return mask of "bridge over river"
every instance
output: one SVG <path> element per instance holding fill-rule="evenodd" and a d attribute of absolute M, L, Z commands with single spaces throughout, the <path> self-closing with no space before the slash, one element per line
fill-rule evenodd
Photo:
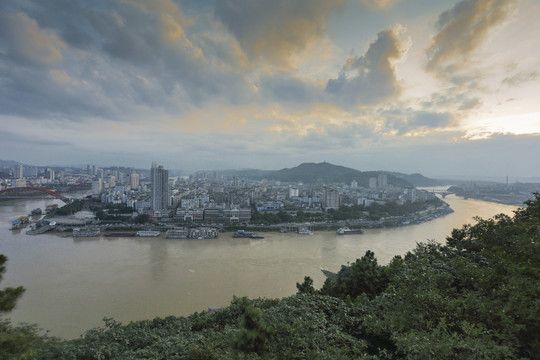
<path fill-rule="evenodd" d="M 442 198 L 446 198 L 447 194 L 448 195 L 453 193 L 446 191 L 432 191 L 432 193 L 433 193 L 441 195 Z"/>
<path fill-rule="evenodd" d="M 74 199 L 65 196 L 55 191 L 48 189 L 37 187 L 15 187 L 11 188 L 0 190 L 0 199 L 25 199 L 44 198 L 48 198 L 53 197 L 61 200 L 65 203 L 70 203 Z"/>

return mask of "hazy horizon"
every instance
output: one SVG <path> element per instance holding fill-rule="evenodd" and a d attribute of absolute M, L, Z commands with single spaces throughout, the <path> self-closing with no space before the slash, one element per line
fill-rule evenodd
<path fill-rule="evenodd" d="M 540 0 L 468 0 L 443 2 L 420 0 L 279 0 L 270 2 L 260 0 L 200 1 L 155 0 L 92 1 L 6 0 L 0 4 L 0 158 L 38 166 L 90 164 L 149 168 L 153 160 L 167 168 L 187 171 L 237 169 L 277 170 L 307 162 L 328 162 L 364 171 L 381 170 L 416 173 L 435 178 L 540 178 L 537 156 L 540 152 L 540 51 L 540 28 L 535 17 L 540 11 Z"/>
<path fill-rule="evenodd" d="M 464 175 L 456 174 L 447 176 L 429 175 L 417 172 L 405 173 L 403 174 L 414 174 L 418 173 L 429 178 L 440 180 L 459 181 L 477 181 L 496 182 L 503 183 L 508 180 L 509 183 L 526 182 L 540 182 L 540 177 L 530 176 L 515 176 L 503 175 L 497 176 L 475 175 Z M 89 164 L 47 164 L 43 165 L 27 164 L 11 160 L 0 159 L 0 164 L 10 161 L 13 161 L 29 167 L 40 166 L 57 168 L 68 167 L 84 169 L 89 165 L 95 165 L 101 168 L 111 168 L 118 167 L 133 168 L 137 170 L 150 170 L 150 167 L 135 167 L 119 164 L 109 165 L 105 165 L 93 163 Z M 252 170 L 277 171 L 285 169 L 285 167 L 272 169 L 244 168 L 210 169 L 212 168 L 205 169 L 203 168 L 192 170 L 177 168 L 166 168 L 171 172 L 170 176 L 184 176 L 191 175 L 199 171 L 248 171 Z M 352 169 L 364 172 L 374 171 L 395 172 L 401 172 L 394 169 L 386 169 L 382 168 L 376 169 L 360 169 L 352 167 Z M 334 164 L 332 165 L 344 166 L 340 164 Z M 302 164 L 296 164 L 293 168 Z"/>

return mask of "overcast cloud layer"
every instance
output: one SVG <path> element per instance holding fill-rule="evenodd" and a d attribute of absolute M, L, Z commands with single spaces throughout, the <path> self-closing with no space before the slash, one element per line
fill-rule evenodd
<path fill-rule="evenodd" d="M 208 168 L 252 168 L 275 169 L 324 160 L 362 170 L 384 169 L 438 176 L 464 175 L 515 176 L 540 176 L 537 155 L 540 151 L 540 50 L 540 32 L 535 15 L 540 13 L 540 0 L 468 0 L 444 2 L 371 0 L 222 0 L 218 1 L 128 0 L 7 0 L 0 2 L 0 158 L 38 165 L 91 163 L 149 168 L 151 161 L 186 171 Z"/>

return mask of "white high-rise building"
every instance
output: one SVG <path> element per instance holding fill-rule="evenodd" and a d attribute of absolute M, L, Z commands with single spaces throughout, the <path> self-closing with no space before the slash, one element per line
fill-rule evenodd
<path fill-rule="evenodd" d="M 54 169 L 48 168 L 47 167 L 46 172 L 48 176 L 48 180 L 50 181 L 54 181 L 55 179 L 55 173 Z"/>
<path fill-rule="evenodd" d="M 18 164 L 16 165 L 15 166 L 15 174 L 14 178 L 18 179 L 22 179 L 24 177 L 23 172 L 24 174 L 24 167 L 22 165 Z"/>
<path fill-rule="evenodd" d="M 92 181 L 92 194 L 95 195 L 99 195 L 102 193 L 103 189 L 103 184 L 101 179 L 97 179 Z"/>
<path fill-rule="evenodd" d="M 378 188 L 383 190 L 387 188 L 387 175 L 385 174 L 379 173 L 378 175 L 377 182 L 377 186 Z"/>
<path fill-rule="evenodd" d="M 298 188 L 294 186 L 290 186 L 289 189 L 289 198 L 298 197 L 299 195 L 299 190 Z"/>
<path fill-rule="evenodd" d="M 114 188 L 116 185 L 116 177 L 113 175 L 106 177 L 106 180 L 107 185 L 108 183 L 109 188 Z"/>
<path fill-rule="evenodd" d="M 155 211 L 160 211 L 166 209 L 168 205 L 168 171 L 161 166 L 157 166 L 153 161 L 151 171 L 151 209 Z"/>
<path fill-rule="evenodd" d="M 134 190 L 138 189 L 139 185 L 139 174 L 135 172 L 132 172 L 129 176 L 129 180 L 131 189 Z"/>
<path fill-rule="evenodd" d="M 92 165 L 88 164 L 87 167 L 87 174 L 92 176 L 95 175 L 95 165 Z"/>

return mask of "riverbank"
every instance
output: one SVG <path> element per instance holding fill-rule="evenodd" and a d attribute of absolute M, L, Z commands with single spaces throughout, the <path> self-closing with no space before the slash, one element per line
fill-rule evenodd
<path fill-rule="evenodd" d="M 461 197 L 466 200 L 470 198 L 482 201 L 490 202 L 503 205 L 507 205 L 523 207 L 525 201 L 533 199 L 534 197 L 532 193 L 528 195 L 522 194 L 517 195 L 511 194 L 478 194 L 480 195 L 473 194 L 463 195 L 457 194 L 455 195 Z"/>
<path fill-rule="evenodd" d="M 433 207 L 404 216 L 390 216 L 382 217 L 376 220 L 370 220 L 365 218 L 334 221 L 328 221 L 297 223 L 285 223 L 266 225 L 247 224 L 242 225 L 238 224 L 206 224 L 202 223 L 180 224 L 143 225 L 126 223 L 102 224 L 89 217 L 87 210 L 80 216 L 75 215 L 63 217 L 56 216 L 52 218 L 45 217 L 40 220 L 40 226 L 46 227 L 48 232 L 71 234 L 74 228 L 79 228 L 89 226 L 99 229 L 101 233 L 149 231 L 158 231 L 165 232 L 170 229 L 204 227 L 215 227 L 221 232 L 242 230 L 256 232 L 297 232 L 303 229 L 313 231 L 335 231 L 340 228 L 345 227 L 360 229 L 392 228 L 413 225 L 429 221 L 452 213 L 455 211 L 444 201 L 442 206 Z M 30 231 L 28 235 L 37 235 L 46 231 Z M 54 220 L 55 225 L 50 225 L 50 220 Z"/>

